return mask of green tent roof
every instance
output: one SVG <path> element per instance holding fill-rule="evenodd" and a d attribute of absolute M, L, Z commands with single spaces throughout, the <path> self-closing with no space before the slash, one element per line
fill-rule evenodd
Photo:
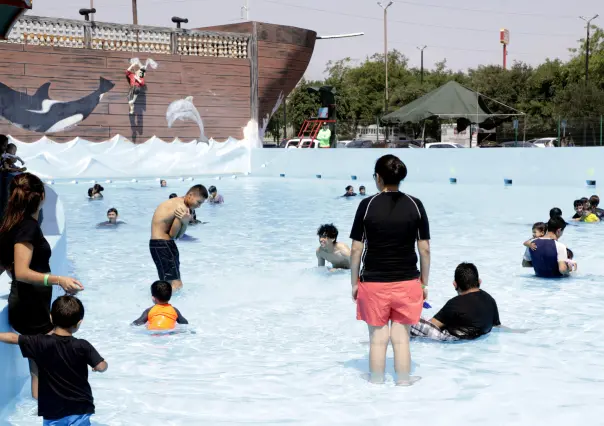
<path fill-rule="evenodd" d="M 387 115 L 382 118 L 382 122 L 396 123 L 419 122 L 429 118 L 436 117 L 455 119 L 464 118 L 468 120 L 472 123 L 482 123 L 488 120 L 492 115 L 490 110 L 488 109 L 479 93 L 466 88 L 455 81 L 450 81 L 439 88 L 404 106 L 398 110 Z"/>

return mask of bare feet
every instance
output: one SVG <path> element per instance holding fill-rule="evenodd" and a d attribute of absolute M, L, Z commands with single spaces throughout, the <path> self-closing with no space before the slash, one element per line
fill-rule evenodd
<path fill-rule="evenodd" d="M 420 380 L 421 380 L 421 376 L 409 376 L 409 377 L 402 379 L 398 379 L 396 383 L 396 386 L 401 386 L 406 387 L 411 386 Z"/>

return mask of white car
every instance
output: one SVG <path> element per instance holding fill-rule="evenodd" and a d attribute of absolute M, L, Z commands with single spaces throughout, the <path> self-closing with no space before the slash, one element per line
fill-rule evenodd
<path fill-rule="evenodd" d="M 425 144 L 426 148 L 464 148 L 466 147 L 462 145 L 457 143 L 438 142 L 436 143 L 429 143 Z"/>
<path fill-rule="evenodd" d="M 557 138 L 553 137 L 548 137 L 546 138 L 540 138 L 532 141 L 532 142 L 536 147 L 543 148 L 555 147 L 555 143 L 557 143 Z"/>
<path fill-rule="evenodd" d="M 286 149 L 295 149 L 300 148 L 305 149 L 309 148 L 318 149 L 319 145 L 318 140 L 314 140 L 309 138 L 303 138 L 301 141 L 299 138 L 295 138 L 289 140 L 285 146 Z"/>

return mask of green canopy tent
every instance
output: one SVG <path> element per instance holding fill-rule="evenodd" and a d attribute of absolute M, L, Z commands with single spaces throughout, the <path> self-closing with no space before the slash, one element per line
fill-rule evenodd
<path fill-rule="evenodd" d="M 0 0 L 0 40 L 6 40 L 10 31 L 15 23 L 25 11 L 32 8 L 31 0 Z"/>
<path fill-rule="evenodd" d="M 493 114 L 484 102 L 485 98 L 490 99 L 479 93 L 469 89 L 454 81 L 450 81 L 439 88 L 432 91 L 382 118 L 382 123 L 389 124 L 420 123 L 432 118 L 457 119 L 458 131 L 462 131 L 472 124 L 476 124 L 485 129 L 492 129 L 508 118 L 514 116 L 524 116 L 522 112 L 492 99 L 491 100 L 513 111 L 511 114 Z"/>

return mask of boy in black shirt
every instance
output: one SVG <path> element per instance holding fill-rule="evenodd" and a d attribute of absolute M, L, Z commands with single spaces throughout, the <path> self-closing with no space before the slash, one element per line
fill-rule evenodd
<path fill-rule="evenodd" d="M 72 334 L 78 331 L 84 316 L 84 308 L 80 300 L 72 296 L 61 296 L 52 304 L 51 317 L 54 327 L 54 335 L 18 335 L 14 333 L 0 333 L 0 342 L 19 345 L 23 356 L 32 359 L 37 364 L 39 371 L 38 414 L 44 418 L 44 425 L 60 426 L 69 425 L 88 426 L 95 409 L 91 388 L 88 382 L 88 365 L 93 366 L 93 371 L 102 372 L 107 371 L 108 365 L 88 341 L 74 338 Z"/>
<path fill-rule="evenodd" d="M 493 327 L 501 326 L 497 305 L 494 299 L 487 293 L 480 289 L 481 281 L 476 266 L 470 263 L 462 263 L 456 268 L 454 286 L 459 295 L 448 301 L 442 309 L 429 321 L 423 319 L 411 328 L 411 335 L 415 337 L 424 337 L 442 341 L 471 340 L 489 333 Z"/>

